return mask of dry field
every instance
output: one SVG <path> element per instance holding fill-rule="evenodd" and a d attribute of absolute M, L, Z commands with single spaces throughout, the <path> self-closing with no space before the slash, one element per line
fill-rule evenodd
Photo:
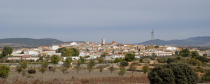
<path fill-rule="evenodd" d="M 6 79 L 2 79 L 0 80 L 0 84 L 145 84 L 149 83 L 149 81 L 145 74 L 139 72 L 135 72 L 133 76 L 132 76 L 131 72 L 128 72 L 128 70 L 124 76 L 120 76 L 118 75 L 118 71 L 113 71 L 115 72 L 111 73 L 107 70 L 102 71 L 104 72 L 99 72 L 99 70 L 92 71 L 90 74 L 87 70 L 82 70 L 78 73 L 75 71 L 68 71 L 67 73 L 63 73 L 59 70 L 57 70 L 54 72 L 48 71 L 43 74 L 38 71 L 37 72 L 36 74 L 27 74 L 24 76 L 20 73 L 14 72 L 16 71 L 11 71 L 9 77 Z"/>

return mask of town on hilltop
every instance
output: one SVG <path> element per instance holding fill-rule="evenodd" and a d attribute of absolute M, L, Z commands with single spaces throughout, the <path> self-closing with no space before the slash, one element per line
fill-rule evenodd
<path fill-rule="evenodd" d="M 67 48 L 73 48 L 78 49 L 79 53 L 78 56 L 72 56 L 72 60 L 79 60 L 81 56 L 87 59 L 96 59 L 100 57 L 100 56 L 104 54 L 105 56 L 105 60 L 112 61 L 110 60 L 114 60 L 117 58 L 124 58 L 127 53 L 131 53 L 135 54 L 135 58 L 138 58 L 146 56 L 156 56 L 161 57 L 168 56 L 172 56 L 176 54 L 176 52 L 181 50 L 181 48 L 170 46 L 149 46 L 130 44 L 119 44 L 115 41 L 114 41 L 111 43 L 106 43 L 104 39 L 102 39 L 101 43 L 91 42 L 76 42 L 64 43 L 59 45 L 45 46 L 41 46 L 37 48 L 30 48 L 32 49 L 22 48 L 14 50 L 11 56 L 7 57 L 7 60 L 10 61 L 19 61 L 23 60 L 30 61 L 35 61 L 33 62 L 39 61 L 40 57 L 43 56 L 51 56 L 56 55 L 62 57 L 62 59 L 64 59 L 68 56 L 63 56 L 62 53 L 55 51 L 57 50 L 64 47 Z M 199 52 L 200 55 L 206 54 L 208 53 L 204 52 Z M 200 51 L 198 50 L 192 49 L 195 51 Z M 207 54 L 209 55 L 210 55 L 210 53 Z M 61 63 L 63 62 L 58 62 Z"/>

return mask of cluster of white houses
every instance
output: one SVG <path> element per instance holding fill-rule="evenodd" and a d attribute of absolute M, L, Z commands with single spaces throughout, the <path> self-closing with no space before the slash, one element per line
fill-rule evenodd
<path fill-rule="evenodd" d="M 116 58 L 122 58 L 126 55 L 125 54 L 130 52 L 134 53 L 136 58 L 140 58 L 142 56 L 153 56 L 151 55 L 160 56 L 171 56 L 175 54 L 175 52 L 180 50 L 180 49 L 176 47 L 166 46 L 160 46 L 157 48 L 153 48 L 155 47 L 141 45 L 127 44 L 117 44 L 116 41 L 112 41 L 114 42 L 108 44 L 103 40 L 102 39 L 102 43 L 86 42 L 77 42 L 65 43 L 60 45 L 46 46 L 41 46 L 37 48 L 27 49 L 23 48 L 23 49 L 14 50 L 14 51 L 11 56 L 10 56 L 6 59 L 11 60 L 22 60 L 37 61 L 39 60 L 41 56 L 47 56 L 49 57 L 55 55 L 61 56 L 61 54 L 62 53 L 57 53 L 56 50 L 63 47 L 75 48 L 79 49 L 80 52 L 79 57 L 72 57 L 73 60 L 78 60 L 80 56 L 81 57 L 85 57 L 88 59 L 96 59 L 96 58 L 101 56 L 101 54 L 106 53 L 107 53 L 105 59 L 110 60 L 112 60 Z M 62 55 L 63 59 L 65 59 L 65 56 L 63 56 Z"/>

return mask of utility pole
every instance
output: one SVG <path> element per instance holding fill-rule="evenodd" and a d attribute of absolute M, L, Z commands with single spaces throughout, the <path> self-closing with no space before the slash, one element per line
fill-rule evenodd
<path fill-rule="evenodd" d="M 152 42 L 151 44 L 153 47 L 154 43 L 154 30 L 152 28 L 151 36 L 151 40 Z"/>

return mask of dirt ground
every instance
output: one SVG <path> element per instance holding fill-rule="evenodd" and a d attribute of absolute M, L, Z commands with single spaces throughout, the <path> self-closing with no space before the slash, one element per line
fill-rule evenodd
<path fill-rule="evenodd" d="M 22 73 L 19 73 L 13 70 L 9 73 L 9 77 L 5 80 L 0 81 L 1 82 L 2 82 L 1 84 L 39 84 L 129 84 L 133 83 L 138 84 L 142 84 L 148 83 L 148 79 L 147 79 L 146 75 L 141 72 L 134 72 L 133 76 L 132 73 L 128 71 L 126 72 L 124 76 L 119 76 L 118 73 L 120 71 L 115 71 L 111 73 L 110 72 L 109 70 L 103 70 L 103 72 L 99 72 L 98 68 L 90 73 L 86 70 L 81 70 L 78 74 L 76 71 L 70 70 L 68 72 L 64 73 L 60 70 L 57 69 L 55 72 L 50 71 L 46 71 L 46 72 L 42 74 L 37 69 L 36 74 L 25 74 L 25 76 L 24 77 Z"/>

